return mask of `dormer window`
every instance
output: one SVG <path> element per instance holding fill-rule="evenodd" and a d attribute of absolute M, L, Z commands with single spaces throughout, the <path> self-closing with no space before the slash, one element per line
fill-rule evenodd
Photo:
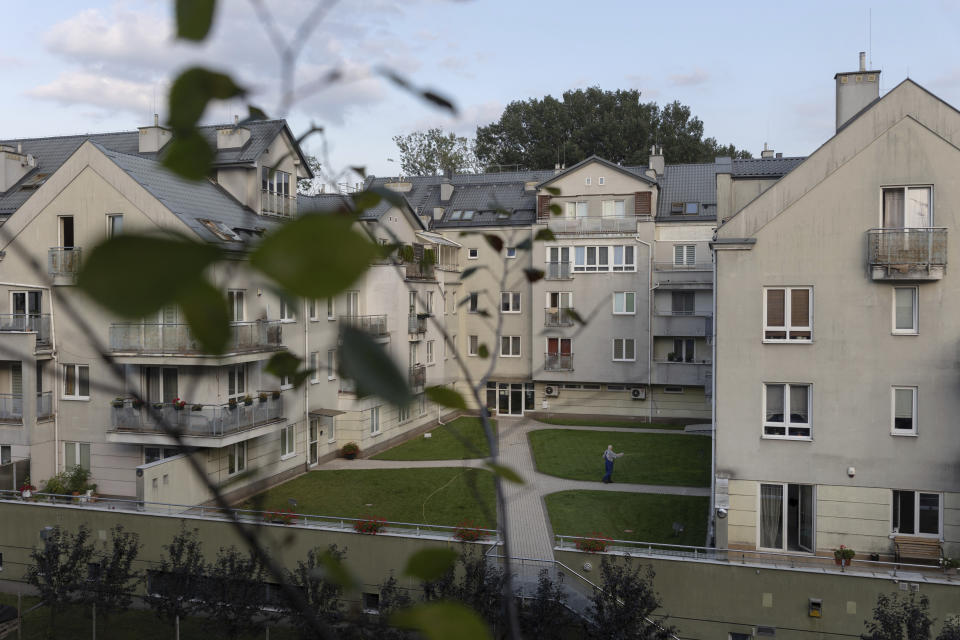
<path fill-rule="evenodd" d="M 461 220 L 463 216 L 463 211 L 461 210 L 454 210 L 450 215 L 448 219 L 448 220 L 452 221 Z"/>
<path fill-rule="evenodd" d="M 472 220 L 474 216 L 475 212 L 472 210 L 468 210 L 463 212 L 462 220 Z"/>
<path fill-rule="evenodd" d="M 295 198 L 291 196 L 290 186 L 291 182 L 291 173 L 272 169 L 268 167 L 261 167 L 261 213 L 266 214 L 285 216 L 293 216 Z"/>
<path fill-rule="evenodd" d="M 671 205 L 670 215 L 699 215 L 700 211 L 700 204 L 697 202 L 673 202 Z"/>

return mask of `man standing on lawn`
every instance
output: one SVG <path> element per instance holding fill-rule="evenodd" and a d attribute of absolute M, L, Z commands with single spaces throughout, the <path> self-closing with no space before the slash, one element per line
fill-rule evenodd
<path fill-rule="evenodd" d="M 602 482 L 607 483 L 612 483 L 612 475 L 614 467 L 614 460 L 624 455 L 624 453 L 616 453 L 612 450 L 614 445 L 610 444 L 602 455 L 605 465 L 605 474 L 602 479 Z"/>

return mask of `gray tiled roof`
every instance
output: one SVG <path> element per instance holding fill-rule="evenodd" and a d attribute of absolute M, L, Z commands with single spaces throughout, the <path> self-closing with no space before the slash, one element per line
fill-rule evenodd
<path fill-rule="evenodd" d="M 805 160 L 805 157 L 787 157 L 785 158 L 760 158 L 739 160 L 733 160 L 732 173 L 733 177 L 764 177 L 779 178 L 788 173 Z"/>
<path fill-rule="evenodd" d="M 645 182 L 652 184 L 656 182 L 644 173 L 646 167 L 639 166 L 633 167 L 629 167 L 620 165 L 595 155 L 591 156 L 575 164 L 556 173 L 541 184 L 546 185 L 562 175 L 577 170 L 582 166 L 591 162 L 597 162 L 617 171 L 632 174 Z"/>
<path fill-rule="evenodd" d="M 699 202 L 703 216 L 716 216 L 716 175 L 718 168 L 722 166 L 715 163 L 699 164 L 666 165 L 664 174 L 660 179 L 660 192 L 658 197 L 657 218 L 670 216 L 671 204 L 675 202 Z"/>

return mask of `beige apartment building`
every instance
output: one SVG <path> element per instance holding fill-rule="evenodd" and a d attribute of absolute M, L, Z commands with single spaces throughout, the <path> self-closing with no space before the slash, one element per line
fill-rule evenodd
<path fill-rule="evenodd" d="M 958 281 L 947 263 L 959 256 L 960 112 L 909 79 L 879 98 L 879 71 L 866 70 L 861 60 L 860 70 L 837 74 L 837 133 L 785 176 L 775 182 L 758 175 L 738 182 L 734 175 L 717 181 L 721 223 L 713 242 L 716 258 L 715 398 L 717 546 L 827 554 L 842 544 L 855 550 L 858 558 L 895 556 L 895 537 L 939 542 L 945 556 L 960 556 L 960 438 L 957 434 L 960 400 L 957 355 Z"/>

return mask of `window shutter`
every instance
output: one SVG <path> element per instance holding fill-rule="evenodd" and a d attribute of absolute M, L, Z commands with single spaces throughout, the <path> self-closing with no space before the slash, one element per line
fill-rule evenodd
<path fill-rule="evenodd" d="M 684 262 L 684 245 L 674 245 L 674 265 L 682 265 Z"/>
<path fill-rule="evenodd" d="M 791 325 L 794 327 L 805 327 L 809 326 L 809 290 L 805 289 L 793 289 L 791 292 Z"/>
<path fill-rule="evenodd" d="M 767 325 L 774 327 L 785 326 L 785 290 L 781 289 L 769 289 L 767 292 Z"/>
<path fill-rule="evenodd" d="M 696 260 L 695 257 L 695 253 L 696 245 L 686 245 L 686 249 L 685 264 L 690 265 L 694 265 Z"/>
<path fill-rule="evenodd" d="M 549 219 L 550 215 L 550 207 L 551 195 L 537 195 L 537 205 L 538 219 L 542 220 Z"/>
<path fill-rule="evenodd" d="M 651 192 L 635 192 L 635 215 L 640 216 L 647 216 L 651 215 Z"/>

